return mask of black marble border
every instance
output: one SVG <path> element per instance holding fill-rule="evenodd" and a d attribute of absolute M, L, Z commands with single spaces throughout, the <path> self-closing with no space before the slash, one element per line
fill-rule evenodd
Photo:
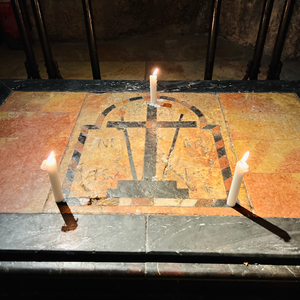
<path fill-rule="evenodd" d="M 0 106 L 4 103 L 11 93 L 12 92 L 10 88 L 8 88 L 0 79 Z"/>
<path fill-rule="evenodd" d="M 138 81 L 134 80 L 130 81 L 114 80 L 67 80 L 47 79 L 49 80 L 27 79 L 2 79 L 0 82 L 13 91 L 46 91 L 69 92 L 88 92 L 95 93 L 118 92 L 149 92 L 149 81 Z M 255 81 L 228 80 L 224 81 L 158 81 L 158 86 L 157 91 L 165 93 L 169 92 L 200 92 L 205 93 L 209 92 L 218 93 L 257 92 L 264 93 L 271 92 L 296 93 L 300 99 L 300 81 L 284 81 L 280 80 L 268 81 Z"/>
<path fill-rule="evenodd" d="M 53 214 L 24 214 L 0 213 L 0 246 L 1 261 L 25 261 L 32 257 L 36 261 L 83 261 L 106 262 L 111 261 L 140 262 L 233 263 L 242 263 L 246 261 L 250 263 L 281 264 L 292 264 L 300 260 L 300 231 L 298 218 L 268 218 L 262 219 L 256 216 L 252 218 L 239 216 L 182 216 L 140 215 L 98 215 L 74 214 L 70 211 L 67 215 Z"/>

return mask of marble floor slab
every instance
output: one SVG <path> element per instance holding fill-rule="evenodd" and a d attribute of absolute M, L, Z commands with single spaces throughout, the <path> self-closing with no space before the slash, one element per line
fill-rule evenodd
<path fill-rule="evenodd" d="M 54 150 L 59 166 L 59 174 L 65 198 L 73 213 L 96 214 L 152 214 L 175 215 L 239 215 L 238 211 L 230 208 L 225 205 L 237 161 L 246 151 L 250 151 L 249 171 L 245 176 L 239 195 L 239 203 L 247 210 L 262 217 L 300 217 L 300 194 L 298 190 L 300 178 L 299 134 L 300 130 L 297 117 L 300 111 L 300 104 L 296 94 L 280 93 L 225 93 L 221 94 L 195 93 L 168 93 L 158 94 L 158 106 L 151 106 L 148 93 L 103 93 L 13 92 L 0 109 L 0 160 L 2 170 L 0 174 L 0 211 L 18 213 L 58 213 L 59 209 L 54 201 L 47 173 L 40 169 L 40 164 Z"/>

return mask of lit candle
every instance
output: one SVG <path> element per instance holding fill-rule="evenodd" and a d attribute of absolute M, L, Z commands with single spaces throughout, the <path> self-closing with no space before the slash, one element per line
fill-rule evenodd
<path fill-rule="evenodd" d="M 56 161 L 53 150 L 47 159 L 48 160 L 44 160 L 41 166 L 41 169 L 49 171 L 48 172 L 54 196 L 56 202 L 59 202 L 64 201 L 61 184 L 59 177 L 58 172 Z"/>
<path fill-rule="evenodd" d="M 245 173 L 248 172 L 249 167 L 247 163 L 246 162 L 249 156 L 250 152 L 249 151 L 245 153 L 245 154 L 241 160 L 237 162 L 237 163 L 233 179 L 228 197 L 227 201 L 227 205 L 231 207 L 235 206 L 239 192 L 243 178 Z"/>
<path fill-rule="evenodd" d="M 152 73 L 154 74 L 150 75 L 150 92 L 151 104 L 157 104 L 157 75 L 156 75 L 158 71 L 158 69 L 157 69 Z"/>

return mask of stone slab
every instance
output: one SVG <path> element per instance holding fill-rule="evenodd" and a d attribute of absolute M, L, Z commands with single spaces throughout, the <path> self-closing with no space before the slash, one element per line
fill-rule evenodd
<path fill-rule="evenodd" d="M 131 81 L 119 80 L 60 80 L 12 79 L 4 79 L 0 80 L 13 91 L 53 91 L 88 92 L 100 93 L 105 92 L 149 92 L 149 80 L 142 81 L 130 80 Z M 300 81 L 283 81 L 279 80 L 267 81 L 254 81 L 231 80 L 221 81 L 217 80 L 213 81 L 202 81 L 158 81 L 157 91 L 160 92 L 211 92 L 215 93 L 262 92 L 294 92 L 300 94 Z"/>
<path fill-rule="evenodd" d="M 32 251 L 36 252 L 43 251 L 50 251 L 67 252 L 72 251 L 93 253 L 91 252 L 112 253 L 118 252 L 127 253 L 140 253 L 145 251 L 145 220 L 144 216 L 93 215 L 53 214 L 0 214 L 0 247 L 1 251 Z"/>
<path fill-rule="evenodd" d="M 277 218 L 268 218 L 264 219 L 251 215 L 248 217 L 222 216 L 217 217 L 213 216 L 155 216 L 149 215 L 147 222 L 147 242 L 146 249 L 147 253 L 171 255 L 203 255 L 209 257 L 246 257 L 254 259 L 278 257 L 285 258 L 300 259 L 300 242 L 299 219 Z"/>

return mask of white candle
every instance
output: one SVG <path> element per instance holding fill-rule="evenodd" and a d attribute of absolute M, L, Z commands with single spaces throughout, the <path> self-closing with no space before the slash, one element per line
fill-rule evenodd
<path fill-rule="evenodd" d="M 157 75 L 156 75 L 158 71 L 158 69 L 157 68 L 151 76 L 150 74 L 150 95 L 151 103 L 153 104 L 157 104 Z"/>
<path fill-rule="evenodd" d="M 239 192 L 243 178 L 245 173 L 248 172 L 249 167 L 246 161 L 248 159 L 250 152 L 249 154 L 249 150 L 243 157 L 239 162 L 238 160 L 236 167 L 233 179 L 228 197 L 227 201 L 227 205 L 231 207 L 235 206 Z"/>
<path fill-rule="evenodd" d="M 47 159 L 48 160 L 44 160 L 41 166 L 42 169 L 48 171 L 49 178 L 51 183 L 52 189 L 54 196 L 56 202 L 59 202 L 64 201 L 61 184 L 59 177 L 58 172 L 56 161 L 53 150 Z"/>

